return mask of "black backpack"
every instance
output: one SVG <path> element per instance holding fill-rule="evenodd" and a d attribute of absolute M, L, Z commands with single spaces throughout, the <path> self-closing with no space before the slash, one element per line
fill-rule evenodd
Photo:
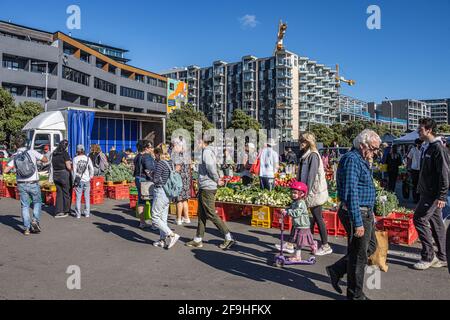
<path fill-rule="evenodd" d="M 37 169 L 30 156 L 28 152 L 26 151 L 25 151 L 18 154 L 14 157 L 14 165 L 16 169 L 17 176 L 21 179 L 27 179 L 31 177 L 35 174 Z"/>

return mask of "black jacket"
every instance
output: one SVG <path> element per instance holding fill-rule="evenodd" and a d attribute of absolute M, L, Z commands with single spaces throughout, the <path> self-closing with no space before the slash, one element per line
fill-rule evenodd
<path fill-rule="evenodd" d="M 421 164 L 420 176 L 418 186 L 418 193 L 422 196 L 433 199 L 437 199 L 443 201 L 447 201 L 447 194 L 449 190 L 449 170 L 448 157 L 446 153 L 445 146 L 444 148 L 439 140 L 430 144 L 423 156 Z"/>

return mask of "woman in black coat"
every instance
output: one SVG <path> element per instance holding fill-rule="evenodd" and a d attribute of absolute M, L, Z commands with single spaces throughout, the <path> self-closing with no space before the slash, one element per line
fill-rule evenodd
<path fill-rule="evenodd" d="M 55 218 L 65 218 L 70 214 L 71 210 L 71 179 L 72 163 L 70 157 L 68 153 L 68 148 L 69 144 L 67 140 L 63 140 L 58 146 L 54 152 L 51 157 L 51 161 L 53 180 L 56 186 L 57 192 L 55 214 Z"/>
<path fill-rule="evenodd" d="M 399 168 L 402 164 L 402 158 L 399 152 L 398 151 L 397 146 L 393 145 L 390 152 L 387 156 L 386 161 L 389 180 L 388 185 L 388 190 L 395 193 L 395 189 L 397 180 L 399 173 Z"/>

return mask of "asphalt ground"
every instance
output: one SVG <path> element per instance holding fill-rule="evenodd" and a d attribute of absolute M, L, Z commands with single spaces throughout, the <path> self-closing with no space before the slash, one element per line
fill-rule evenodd
<path fill-rule="evenodd" d="M 239 300 L 244 299 L 259 300 L 345 299 L 344 295 L 338 295 L 329 284 L 325 268 L 344 255 L 346 238 L 329 237 L 335 254 L 317 258 L 317 264 L 310 266 L 289 266 L 278 268 L 273 266 L 274 244 L 279 243 L 280 230 L 251 227 L 249 217 L 228 224 L 239 245 L 228 251 L 223 251 L 217 247 L 223 240 L 216 228 L 209 223 L 203 249 L 192 249 L 183 245 L 195 235 L 196 219 L 191 225 L 177 226 L 173 223 L 173 216 L 169 217 L 171 228 L 181 235 L 180 241 L 170 250 L 153 247 L 152 243 L 160 237 L 156 231 L 137 229 L 138 221 L 126 203 L 107 199 L 104 205 L 93 207 L 91 217 L 78 220 L 74 218 L 54 219 L 50 213 L 52 209 L 44 206 L 41 225 L 43 230 L 40 235 L 23 236 L 19 201 L 2 198 L 0 202 L 0 299 L 87 299 L 114 300 L 118 299 L 181 300 Z M 395 299 L 406 300 L 425 300 L 448 299 L 450 295 L 450 276 L 447 269 L 412 270 L 411 265 L 419 259 L 420 243 L 413 246 L 391 246 L 388 260 L 389 268 L 387 273 L 374 273 L 365 275 L 371 289 L 366 289 L 366 295 L 373 300 Z M 79 266 L 81 290 L 69 290 L 67 284 L 73 274 L 67 273 L 69 266 Z M 305 251 L 306 258 L 310 255 Z"/>

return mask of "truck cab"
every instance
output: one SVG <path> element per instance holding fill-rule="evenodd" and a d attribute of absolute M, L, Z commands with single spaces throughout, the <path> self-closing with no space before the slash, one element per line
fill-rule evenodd
<path fill-rule="evenodd" d="M 56 149 L 58 145 L 64 138 L 67 131 L 65 117 L 61 111 L 56 111 L 52 112 L 45 112 L 30 121 L 23 129 L 27 139 L 27 145 L 28 149 L 37 151 L 44 154 L 44 148 L 47 144 L 49 146 L 49 150 L 52 152 Z"/>

